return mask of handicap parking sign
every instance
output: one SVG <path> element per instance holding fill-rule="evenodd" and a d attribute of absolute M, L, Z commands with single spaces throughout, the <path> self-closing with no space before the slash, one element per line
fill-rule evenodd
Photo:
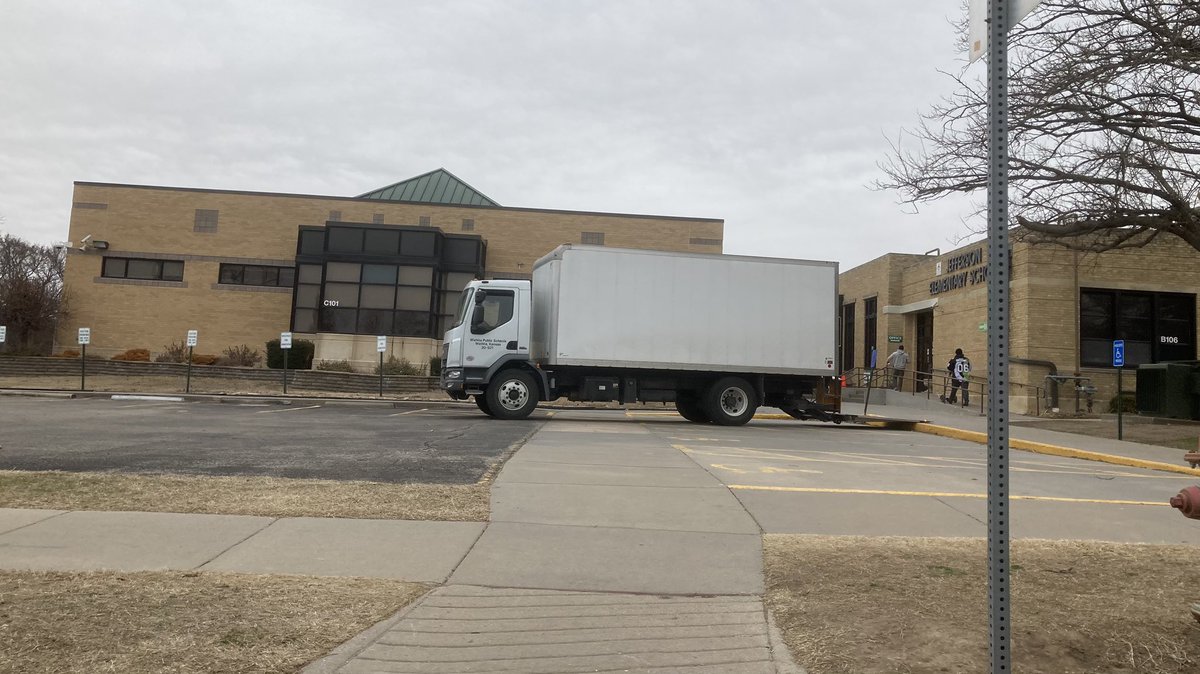
<path fill-rule="evenodd" d="M 1123 367 L 1124 363 L 1124 340 L 1113 340 L 1113 367 Z"/>

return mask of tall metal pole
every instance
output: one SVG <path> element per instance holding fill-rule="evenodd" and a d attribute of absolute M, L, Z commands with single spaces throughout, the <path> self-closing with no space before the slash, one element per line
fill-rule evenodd
<path fill-rule="evenodd" d="M 189 346 L 186 382 L 185 389 L 185 393 L 190 393 L 190 383 L 193 358 L 193 351 L 194 347 Z"/>
<path fill-rule="evenodd" d="M 988 53 L 989 111 L 988 249 L 989 269 L 988 300 L 988 533 L 990 664 L 992 674 L 1012 672 L 1010 590 L 1009 583 L 1010 555 L 1009 468 L 1008 462 L 1009 442 L 1008 387 L 1009 367 L 1009 279 L 1008 186 L 1007 32 L 1009 25 L 1009 0 L 989 0 Z"/>
<path fill-rule="evenodd" d="M 1122 379 L 1123 366 L 1117 368 L 1117 408 L 1118 406 L 1117 416 L 1118 440 L 1123 440 L 1123 413 L 1124 401 Z"/>
<path fill-rule="evenodd" d="M 87 344 L 81 344 L 81 382 L 80 391 L 86 391 L 86 353 Z"/>
<path fill-rule="evenodd" d="M 283 394 L 286 395 L 287 393 L 287 386 L 288 362 L 288 358 L 290 351 L 286 349 L 281 349 L 283 353 Z"/>
<path fill-rule="evenodd" d="M 382 398 L 384 393 L 384 351 L 379 351 L 379 374 L 380 372 L 379 381 L 379 397 Z"/>

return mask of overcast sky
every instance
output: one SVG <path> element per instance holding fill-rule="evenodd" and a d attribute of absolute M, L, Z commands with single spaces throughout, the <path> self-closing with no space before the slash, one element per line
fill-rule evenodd
<path fill-rule="evenodd" d="M 964 65 L 950 21 L 961 11 L 958 0 L 749 1 L 415 0 L 69 2 L 4 0 L 0 19 L 0 230 L 45 243 L 66 238 L 74 180 L 350 196 L 442 167 L 505 206 L 723 218 L 726 253 L 838 260 L 844 270 L 885 253 L 947 249 L 970 231 L 965 200 L 923 207 L 917 215 L 898 204 L 899 195 L 868 188 L 899 129 L 915 125 L 920 110 L 951 87 L 939 69 L 959 72 Z"/>

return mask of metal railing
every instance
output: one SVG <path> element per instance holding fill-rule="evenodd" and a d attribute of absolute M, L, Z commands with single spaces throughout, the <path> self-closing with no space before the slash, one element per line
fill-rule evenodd
<path fill-rule="evenodd" d="M 929 401 L 936 393 L 942 401 L 948 400 L 952 387 L 952 377 L 947 371 L 913 371 L 905 370 L 899 393 L 906 393 L 915 397 L 923 395 Z M 884 389 L 896 392 L 894 373 L 892 368 L 853 368 L 843 373 L 846 387 Z M 986 414 L 986 403 L 988 392 L 988 381 L 986 377 L 970 375 L 967 385 L 968 397 L 978 399 L 980 415 Z M 1009 381 L 1009 385 L 1032 393 L 1035 404 L 1035 415 L 1040 416 L 1043 398 L 1047 392 L 1044 387 Z"/>

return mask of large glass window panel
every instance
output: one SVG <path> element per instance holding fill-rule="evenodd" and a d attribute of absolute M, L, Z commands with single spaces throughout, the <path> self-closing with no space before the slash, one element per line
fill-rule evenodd
<path fill-rule="evenodd" d="M 406 256 L 433 257 L 435 253 L 435 234 L 432 232 L 413 232 L 405 231 L 401 238 L 401 247 L 400 254 Z"/>
<path fill-rule="evenodd" d="M 1178 295 L 1160 294 L 1158 298 L 1158 317 L 1161 319 L 1190 321 L 1195 305 L 1195 295 Z"/>
<path fill-rule="evenodd" d="M 1107 366 L 1111 365 L 1112 348 L 1112 339 L 1081 339 L 1081 351 L 1080 356 L 1082 365 L 1087 366 Z"/>
<path fill-rule="evenodd" d="M 447 262 L 455 264 L 474 264 L 478 263 L 480 255 L 480 242 L 470 239 L 455 239 L 447 238 L 444 243 L 443 257 Z"/>
<path fill-rule="evenodd" d="M 362 270 L 362 282 L 365 283 L 395 285 L 397 276 L 397 269 L 395 265 L 364 264 Z"/>
<path fill-rule="evenodd" d="M 181 261 L 164 261 L 162 264 L 162 279 L 169 281 L 182 281 L 184 270 L 184 263 Z"/>
<path fill-rule="evenodd" d="M 361 265 L 357 263 L 329 262 L 326 266 L 326 282 L 346 282 L 355 283 L 359 282 Z"/>
<path fill-rule="evenodd" d="M 400 236 L 400 231 L 390 230 L 367 229 L 365 235 L 365 253 L 371 255 L 396 255 L 399 248 Z"/>
<path fill-rule="evenodd" d="M 1150 342 L 1153 331 L 1153 296 L 1146 294 L 1122 293 L 1119 298 L 1118 317 L 1118 338 L 1129 340 Z"/>
<path fill-rule="evenodd" d="M 443 285 L 444 290 L 459 292 L 463 290 L 469 283 L 475 279 L 475 275 L 470 273 L 455 272 L 457 273 L 446 273 Z"/>
<path fill-rule="evenodd" d="M 404 336 L 424 337 L 429 336 L 430 330 L 430 315 L 428 312 L 408 311 L 395 311 L 395 317 L 394 334 Z"/>
<path fill-rule="evenodd" d="M 329 283 L 325 284 L 324 302 L 336 302 L 338 307 L 348 307 L 352 308 L 358 306 L 358 297 L 359 285 L 355 284 Z"/>
<path fill-rule="evenodd" d="M 244 276 L 244 266 L 232 264 L 221 264 L 219 274 L 219 283 L 226 284 L 242 284 Z"/>
<path fill-rule="evenodd" d="M 317 313 L 316 309 L 297 309 L 295 313 L 295 320 L 293 328 L 294 332 L 313 333 L 317 332 Z"/>
<path fill-rule="evenodd" d="M 389 310 L 365 309 L 360 309 L 358 313 L 358 319 L 356 332 L 360 334 L 385 335 L 392 333 L 393 313 Z"/>
<path fill-rule="evenodd" d="M 306 255 L 321 255 L 324 251 L 325 231 L 321 230 L 300 231 L 300 253 Z"/>
<path fill-rule="evenodd" d="M 363 285 L 361 295 L 361 307 L 373 309 L 390 309 L 394 308 L 396 290 L 395 286 L 369 285 Z"/>
<path fill-rule="evenodd" d="M 120 258 L 105 258 L 101 276 L 115 278 L 126 278 L 127 260 Z"/>
<path fill-rule="evenodd" d="M 130 259 L 127 265 L 127 277 L 133 279 L 156 280 L 161 278 L 161 262 L 153 260 L 142 260 Z"/>
<path fill-rule="evenodd" d="M 246 266 L 245 269 L 243 283 L 247 285 L 263 286 L 266 285 L 274 285 L 274 282 L 268 283 L 268 268 L 259 266 Z"/>
<path fill-rule="evenodd" d="M 322 282 L 322 269 L 321 265 L 305 264 L 299 265 L 299 283 L 316 283 L 318 284 Z"/>
<path fill-rule="evenodd" d="M 278 268 L 278 285 L 281 287 L 291 287 L 294 285 L 295 275 L 295 268 L 288 267 Z"/>
<path fill-rule="evenodd" d="M 328 233 L 329 251 L 333 252 L 356 253 L 361 253 L 363 250 L 363 237 L 364 233 L 361 228 L 330 227 Z"/>
<path fill-rule="evenodd" d="M 433 277 L 433 269 L 429 267 L 419 267 L 403 266 L 399 268 L 399 274 L 398 283 L 402 285 L 412 285 L 431 286 Z"/>
<path fill-rule="evenodd" d="M 500 291 L 488 290 L 481 305 L 483 312 L 483 319 L 482 324 L 472 326 L 472 333 L 483 334 L 503 325 L 512 319 L 514 312 L 514 293 L 510 291 Z"/>
<path fill-rule="evenodd" d="M 1126 366 L 1134 366 L 1153 362 L 1152 346 L 1149 341 L 1133 341 L 1126 338 L 1125 345 L 1125 362 Z M 1111 365 L 1111 341 L 1110 346 L 1109 361 L 1103 365 Z"/>
<path fill-rule="evenodd" d="M 318 326 L 320 332 L 332 332 L 352 334 L 355 332 L 357 310 L 343 308 L 321 307 L 319 314 Z"/>
<path fill-rule="evenodd" d="M 296 306 L 301 307 L 314 308 L 320 305 L 320 286 L 307 284 L 302 284 L 297 287 L 296 294 Z"/>
<path fill-rule="evenodd" d="M 431 298 L 429 288 L 404 287 L 397 288 L 396 309 L 409 310 L 429 311 Z"/>

